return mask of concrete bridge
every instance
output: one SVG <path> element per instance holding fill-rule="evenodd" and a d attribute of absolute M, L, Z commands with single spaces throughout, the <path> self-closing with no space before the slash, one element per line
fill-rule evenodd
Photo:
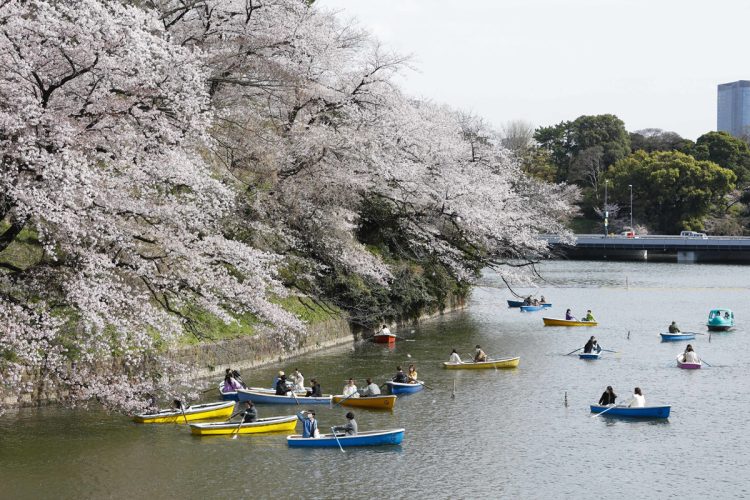
<path fill-rule="evenodd" d="M 750 263 L 750 237 L 710 236 L 706 238 L 658 235 L 647 235 L 634 237 L 587 234 L 579 234 L 572 245 L 562 242 L 559 237 L 549 235 L 545 237 L 556 254 L 575 259 L 647 260 L 664 261 L 675 261 L 681 263 L 710 262 L 719 263 Z"/>

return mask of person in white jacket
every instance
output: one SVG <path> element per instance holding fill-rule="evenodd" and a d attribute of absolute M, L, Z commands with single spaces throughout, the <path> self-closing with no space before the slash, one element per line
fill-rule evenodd
<path fill-rule="evenodd" d="M 454 363 L 461 363 L 462 361 L 460 356 L 457 352 L 456 349 L 453 349 L 451 354 L 450 357 L 449 362 Z"/>
<path fill-rule="evenodd" d="M 350 378 L 348 382 L 344 387 L 342 392 L 343 396 L 347 397 L 351 396 L 353 398 L 359 397 L 359 393 L 357 387 L 354 382 L 354 380 Z"/>
<path fill-rule="evenodd" d="M 301 373 L 298 368 L 294 368 L 296 369 L 290 377 L 294 384 L 293 390 L 297 392 L 305 392 L 304 381 L 304 377 Z"/>
<path fill-rule="evenodd" d="M 640 388 L 636 387 L 634 390 L 634 393 L 632 399 L 628 405 L 628 407 L 635 407 L 633 408 L 641 407 L 645 407 L 645 399 Z"/>
<path fill-rule="evenodd" d="M 682 356 L 682 363 L 700 363 L 700 359 L 693 349 L 692 345 L 688 344 Z"/>

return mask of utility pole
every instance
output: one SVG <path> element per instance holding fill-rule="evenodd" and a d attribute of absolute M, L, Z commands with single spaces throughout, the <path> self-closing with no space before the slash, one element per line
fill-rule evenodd
<path fill-rule="evenodd" d="M 634 231 L 633 222 L 633 188 L 632 184 L 629 184 L 628 186 L 630 190 L 630 227 L 631 231 Z"/>
<path fill-rule="evenodd" d="M 608 207 L 607 209 L 608 201 L 608 179 L 605 179 L 605 186 L 604 209 L 604 237 L 606 238 L 608 235 Z"/>

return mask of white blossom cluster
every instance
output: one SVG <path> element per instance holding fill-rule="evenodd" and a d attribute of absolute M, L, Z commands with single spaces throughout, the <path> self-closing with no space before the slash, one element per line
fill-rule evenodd
<path fill-rule="evenodd" d="M 180 369 L 161 354 L 192 326 L 184 310 L 196 307 L 228 322 L 248 311 L 288 341 L 304 329 L 304 324 L 270 300 L 287 293 L 275 274 L 284 252 L 304 257 L 317 266 L 333 266 L 387 285 L 392 278 L 389 267 L 354 238 L 361 201 L 376 198 L 390 204 L 400 215 L 406 245 L 447 265 L 457 280 L 471 280 L 478 260 L 487 266 L 544 255 L 547 247 L 538 232 L 565 233 L 561 222 L 572 213 L 569 201 L 577 194 L 568 187 L 544 184 L 525 178 L 485 122 L 440 105 L 407 97 L 394 84 L 394 75 L 407 67 L 407 60 L 382 48 L 368 33 L 303 0 L 154 0 L 147 2 L 119 2 L 111 0 L 0 0 L 0 254 L 21 231 L 33 232 L 43 246 L 44 258 L 26 269 L 0 262 L 0 377 L 20 395 L 41 389 L 24 385 L 23 371 L 43 373 L 45 383 L 66 387 L 72 402 L 96 398 L 110 406 L 132 409 L 148 394 L 170 390 Z M 229 227 L 249 230 L 252 238 L 236 238 Z M 517 277 L 518 267 L 500 267 L 508 276 Z"/>

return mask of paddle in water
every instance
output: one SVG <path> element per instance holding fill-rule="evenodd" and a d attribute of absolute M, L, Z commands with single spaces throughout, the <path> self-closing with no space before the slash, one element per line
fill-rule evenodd
<path fill-rule="evenodd" d="M 346 453 L 345 452 L 337 436 L 335 431 L 335 427 L 331 427 L 331 430 L 336 441 L 342 453 Z"/>
<path fill-rule="evenodd" d="M 236 428 L 234 429 L 233 434 L 231 439 L 235 440 L 238 437 L 239 431 L 244 421 L 244 415 L 242 415 L 240 420 Z"/>

